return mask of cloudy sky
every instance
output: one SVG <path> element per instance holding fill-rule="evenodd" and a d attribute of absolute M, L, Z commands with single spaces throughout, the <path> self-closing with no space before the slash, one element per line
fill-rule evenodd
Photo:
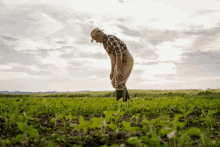
<path fill-rule="evenodd" d="M 104 33 L 116 36 L 126 43 L 129 51 L 134 59 L 134 67 L 127 84 L 127 89 L 156 89 L 160 90 L 171 89 L 205 89 L 209 88 L 214 89 L 220 88 L 220 0 L 187 0 L 183 1 L 171 0 L 131 0 L 38 0 L 0 0 L 0 91 L 30 91 L 34 92 L 55 91 L 78 91 L 85 90 L 98 91 L 113 90 L 109 76 L 111 69 L 111 61 L 103 47 L 103 44 L 91 42 L 90 32 L 95 28 L 104 29 Z"/>

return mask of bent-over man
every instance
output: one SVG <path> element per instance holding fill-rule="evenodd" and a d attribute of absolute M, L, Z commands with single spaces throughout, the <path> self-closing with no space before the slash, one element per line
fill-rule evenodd
<path fill-rule="evenodd" d="M 126 102 L 128 98 L 129 99 L 132 101 L 129 94 L 127 89 L 125 85 L 132 70 L 134 64 L 134 60 L 130 53 L 129 52 L 125 43 L 114 35 L 108 35 L 104 33 L 103 34 L 103 30 L 100 30 L 97 28 L 93 30 L 92 31 L 90 35 L 92 38 L 91 42 L 93 42 L 94 39 L 96 42 L 103 43 L 104 48 L 108 54 L 111 60 L 111 69 L 110 78 L 112 81 L 111 83 L 114 89 L 115 88 L 116 89 L 115 93 L 116 97 L 116 101 L 117 101 L 121 98 L 123 98 L 123 101 Z"/>

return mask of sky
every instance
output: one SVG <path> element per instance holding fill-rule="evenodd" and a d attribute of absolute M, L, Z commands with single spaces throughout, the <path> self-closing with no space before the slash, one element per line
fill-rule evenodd
<path fill-rule="evenodd" d="M 114 35 L 123 41 L 127 46 L 129 51 L 134 59 L 134 65 L 130 76 L 126 84 L 127 89 L 162 90 L 177 89 L 220 89 L 220 0 L 186 0 L 182 1 L 168 0 L 94 0 L 0 0 L 0 91 L 28 91 L 32 92 L 61 91 L 81 91 L 85 90 L 96 91 L 111 91 L 116 90 L 112 87 L 110 78 L 111 66 L 111 61 L 101 43 L 91 42 L 90 32 L 95 28 L 104 29 L 104 33 L 108 35 Z"/>

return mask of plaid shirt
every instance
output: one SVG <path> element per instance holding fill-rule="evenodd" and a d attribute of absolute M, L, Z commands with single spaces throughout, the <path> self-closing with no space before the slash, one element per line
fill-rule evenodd
<path fill-rule="evenodd" d="M 117 54 L 122 54 L 122 63 L 126 62 L 125 55 L 125 54 L 127 51 L 127 47 L 125 43 L 121 40 L 115 36 L 113 35 L 107 35 L 105 36 L 104 36 L 103 40 L 103 44 L 104 48 L 107 52 L 108 54 L 112 54 L 116 57 Z"/>

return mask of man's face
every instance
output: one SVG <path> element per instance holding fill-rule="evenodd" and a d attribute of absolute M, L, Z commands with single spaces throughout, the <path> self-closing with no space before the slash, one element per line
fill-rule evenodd
<path fill-rule="evenodd" d="M 96 40 L 96 44 L 98 41 L 99 43 L 103 43 L 103 40 L 102 33 L 98 33 L 94 38 Z"/>

